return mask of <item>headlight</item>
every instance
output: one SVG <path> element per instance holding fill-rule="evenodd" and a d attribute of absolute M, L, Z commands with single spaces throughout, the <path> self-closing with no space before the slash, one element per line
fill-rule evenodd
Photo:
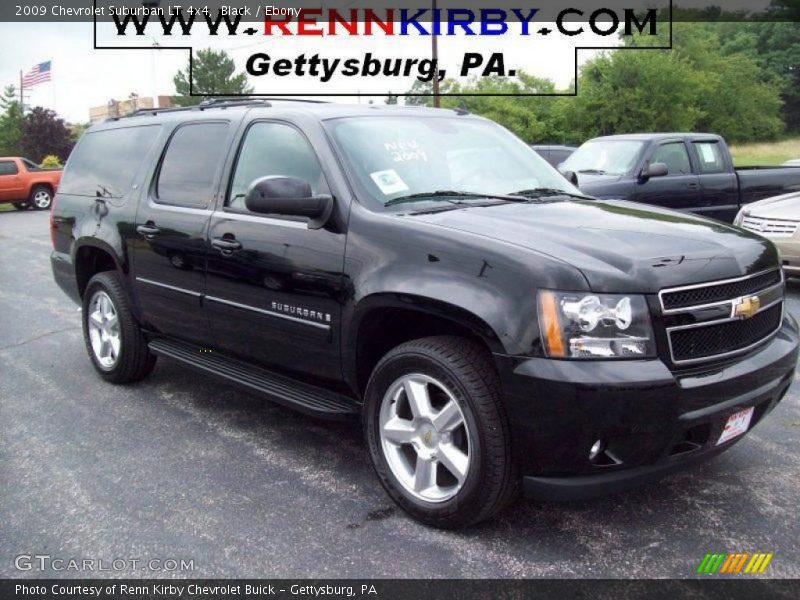
<path fill-rule="evenodd" d="M 639 358 L 654 357 L 656 353 L 649 312 L 645 298 L 640 295 L 620 295 L 560 292 L 544 290 L 539 292 L 539 316 L 543 345 L 548 356 L 559 358 L 588 359 Z"/>

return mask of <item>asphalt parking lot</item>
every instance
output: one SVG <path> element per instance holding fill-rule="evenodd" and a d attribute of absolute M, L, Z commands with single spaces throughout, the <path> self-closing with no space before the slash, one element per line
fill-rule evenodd
<path fill-rule="evenodd" d="M 153 572 L 139 568 L 107 573 L 114 576 L 503 578 L 508 577 L 690 577 L 706 552 L 775 552 L 767 576 L 800 578 L 800 454 L 800 387 L 795 384 L 781 405 L 742 442 L 701 468 L 619 496 L 572 504 L 519 502 L 499 518 L 463 532 L 442 532 L 419 525 L 394 508 L 373 475 L 358 426 L 315 421 L 162 359 L 149 379 L 134 386 L 114 387 L 97 378 L 85 354 L 77 309 L 53 283 L 49 265 L 50 243 L 46 212 L 0 212 L 0 577 L 87 576 L 91 573 L 17 571 L 14 558 L 22 554 L 47 554 L 60 558 L 193 560 L 194 571 Z M 790 282 L 789 310 L 800 316 L 800 282 Z"/>

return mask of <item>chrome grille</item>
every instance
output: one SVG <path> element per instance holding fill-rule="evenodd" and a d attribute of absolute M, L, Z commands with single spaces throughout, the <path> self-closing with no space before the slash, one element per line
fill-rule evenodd
<path fill-rule="evenodd" d="M 783 238 L 792 237 L 796 232 L 799 222 L 793 220 L 765 218 L 745 215 L 741 224 L 741 227 L 747 230 L 755 233 L 767 235 L 773 238 Z"/>
<path fill-rule="evenodd" d="M 719 359 L 743 353 L 770 339 L 780 328 L 783 316 L 784 284 L 781 269 L 776 269 L 740 278 L 662 290 L 659 295 L 665 322 L 665 329 L 672 362 L 677 365 L 691 364 Z M 749 310 L 742 310 L 744 304 Z"/>

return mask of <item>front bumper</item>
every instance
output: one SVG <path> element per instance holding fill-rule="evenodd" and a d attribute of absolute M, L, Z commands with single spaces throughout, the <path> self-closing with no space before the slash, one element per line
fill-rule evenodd
<path fill-rule="evenodd" d="M 771 340 L 746 355 L 725 363 L 673 372 L 660 360 L 624 361 L 575 361 L 495 356 L 502 379 L 515 453 L 523 475 L 525 495 L 556 500 L 580 499 L 623 490 L 695 464 L 722 452 L 742 437 L 716 445 L 729 415 L 754 406 L 751 428 L 777 405 L 791 384 L 798 357 L 798 327 L 793 318 L 787 317 L 778 333 Z M 589 459 L 590 449 L 597 440 L 603 440 L 606 451 L 595 462 Z"/>

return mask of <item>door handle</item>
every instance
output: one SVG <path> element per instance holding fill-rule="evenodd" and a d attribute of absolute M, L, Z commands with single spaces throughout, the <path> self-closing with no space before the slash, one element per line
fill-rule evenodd
<path fill-rule="evenodd" d="M 146 224 L 137 226 L 136 231 L 147 239 L 152 239 L 160 233 L 160 229 L 150 222 Z"/>
<path fill-rule="evenodd" d="M 688 189 L 694 189 L 692 190 L 700 189 L 700 185 L 697 183 L 690 183 L 686 185 Z"/>
<path fill-rule="evenodd" d="M 232 238 L 214 238 L 211 242 L 212 247 L 220 251 L 224 256 L 229 256 L 242 248 L 242 244 L 239 242 Z"/>

